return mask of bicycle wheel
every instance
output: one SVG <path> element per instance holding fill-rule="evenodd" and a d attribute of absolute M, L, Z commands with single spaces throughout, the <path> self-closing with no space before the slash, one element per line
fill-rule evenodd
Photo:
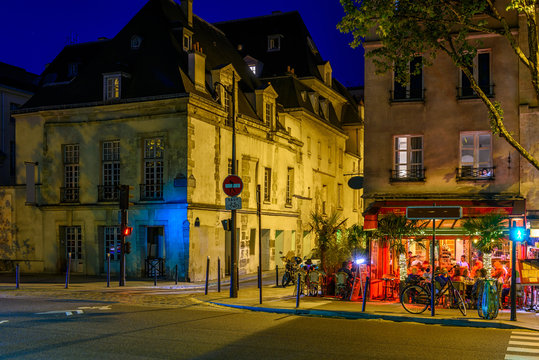
<path fill-rule="evenodd" d="M 403 289 L 400 298 L 400 302 L 404 309 L 410 313 L 415 314 L 419 314 L 425 311 L 430 303 L 430 296 L 425 288 L 417 285 L 412 285 Z"/>
<path fill-rule="evenodd" d="M 463 299 L 458 290 L 454 289 L 453 290 L 453 298 L 454 304 L 460 311 L 465 317 L 467 312 L 465 303 Z"/>
<path fill-rule="evenodd" d="M 287 286 L 290 283 L 291 279 L 289 272 L 285 272 L 283 275 L 282 280 L 282 286 L 283 288 Z"/>

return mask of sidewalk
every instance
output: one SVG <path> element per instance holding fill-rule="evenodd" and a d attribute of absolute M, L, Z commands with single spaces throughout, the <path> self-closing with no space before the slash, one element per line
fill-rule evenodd
<path fill-rule="evenodd" d="M 158 280 L 156 287 L 152 280 L 127 280 L 125 287 L 118 287 L 118 279 L 111 279 L 110 287 L 106 287 L 106 280 L 101 277 L 71 276 L 69 288 L 65 290 L 65 277 L 58 275 L 24 275 L 21 279 L 21 288 L 16 291 L 13 274 L 0 274 L 0 296 L 49 296 L 59 298 L 72 298 L 105 301 L 133 301 L 145 305 L 160 304 L 176 306 L 189 294 L 191 299 L 216 305 L 255 311 L 311 316 L 331 317 L 353 319 L 377 319 L 401 322 L 411 322 L 452 326 L 539 330 L 539 313 L 517 310 L 517 321 L 510 321 L 510 310 L 501 310 L 497 318 L 493 320 L 484 320 L 479 318 L 477 310 L 469 309 L 465 318 L 457 309 L 447 309 L 437 308 L 434 318 L 428 309 L 423 314 L 415 315 L 407 313 L 398 302 L 367 301 L 364 313 L 362 310 L 362 302 L 339 301 L 331 297 L 316 297 L 300 296 L 300 306 L 296 309 L 296 299 L 293 295 L 294 287 L 281 288 L 274 285 L 274 271 L 264 272 L 265 283 L 270 285 L 263 285 L 263 303 L 259 305 L 259 291 L 256 284 L 256 274 L 241 275 L 238 298 L 229 298 L 229 278 L 221 280 L 221 293 L 217 292 L 217 281 L 210 282 L 208 295 L 204 295 L 205 284 L 201 282 L 195 283 L 177 282 L 166 280 Z M 137 302 L 135 296 L 143 297 Z M 132 291 L 136 294 L 125 294 Z"/>

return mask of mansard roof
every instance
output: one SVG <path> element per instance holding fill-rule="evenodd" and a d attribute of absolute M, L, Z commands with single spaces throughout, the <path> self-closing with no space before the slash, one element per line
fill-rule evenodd
<path fill-rule="evenodd" d="M 271 15 L 214 23 L 214 25 L 221 29 L 233 43 L 243 57 L 250 56 L 264 63 L 261 77 L 269 77 L 285 75 L 289 68 L 293 68 L 296 75 L 300 77 L 314 76 L 323 81 L 317 66 L 325 63 L 317 49 L 298 11 L 284 13 L 276 12 Z M 268 51 L 268 36 L 280 36 L 280 47 L 278 51 Z"/>
<path fill-rule="evenodd" d="M 5 86 L 24 91 L 31 92 L 35 91 L 36 87 L 37 79 L 37 75 L 29 72 L 19 67 L 14 66 L 6 63 L 0 62 L 0 86 Z"/>
<path fill-rule="evenodd" d="M 183 50 L 181 29 L 188 28 L 187 19 L 180 6 L 172 0 L 150 0 L 113 39 L 66 46 L 41 75 L 40 88 L 32 99 L 26 104 L 25 108 L 53 107 L 57 105 L 92 104 L 103 102 L 103 74 L 114 73 L 123 73 L 121 95 L 121 101 L 140 98 L 166 96 L 194 91 L 187 75 L 188 71 L 187 53 Z M 239 90 L 251 92 L 259 85 L 259 81 L 252 73 L 234 47 L 218 28 L 193 15 L 193 44 L 197 43 L 206 57 L 206 72 L 223 65 L 232 64 L 241 78 Z M 239 98 L 240 111 L 252 116 L 256 114 L 241 92 Z M 131 38 L 136 35 L 142 39 L 139 49 L 131 49 Z M 78 63 L 78 74 L 70 77 L 68 70 L 70 63 Z M 209 97 L 211 93 L 212 84 L 206 84 L 209 93 L 199 93 Z"/>

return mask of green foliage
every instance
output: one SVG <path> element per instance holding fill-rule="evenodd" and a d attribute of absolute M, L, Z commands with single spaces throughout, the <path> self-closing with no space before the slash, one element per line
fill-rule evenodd
<path fill-rule="evenodd" d="M 369 241 L 372 237 L 373 233 L 372 231 L 366 231 L 356 223 L 346 230 L 346 236 L 348 244 L 351 254 L 354 259 L 360 256 L 365 256 L 368 252 L 368 247 Z"/>
<path fill-rule="evenodd" d="M 399 254 L 407 252 L 402 240 L 406 238 L 416 242 L 421 245 L 423 245 L 420 237 L 420 230 L 417 220 L 408 220 L 405 216 L 401 216 L 394 214 L 389 214 L 378 221 L 378 227 L 373 236 L 379 240 L 381 244 L 388 244 L 389 248 Z"/>
<path fill-rule="evenodd" d="M 466 218 L 463 223 L 462 226 L 470 237 L 478 236 L 478 242 L 473 241 L 472 243 L 475 248 L 485 254 L 489 254 L 496 248 L 501 247 L 503 243 L 505 226 L 503 225 L 504 217 L 500 214 L 491 214 L 476 218 Z"/>
<path fill-rule="evenodd" d="M 317 212 L 314 213 L 311 213 L 311 222 L 309 223 L 310 231 L 314 233 L 317 245 L 314 253 L 320 256 L 322 268 L 327 272 L 329 264 L 332 268 L 335 261 L 350 254 L 347 242 L 342 236 L 337 235 L 344 230 L 344 224 L 347 219 L 341 220 L 341 214 L 334 212 L 328 216 Z"/>

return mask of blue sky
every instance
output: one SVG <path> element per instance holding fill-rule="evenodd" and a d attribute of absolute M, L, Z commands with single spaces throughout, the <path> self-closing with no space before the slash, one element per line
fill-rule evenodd
<path fill-rule="evenodd" d="M 94 41 L 103 36 L 111 38 L 143 7 L 147 0 L 15 0 L 0 0 L 0 41 L 0 61 L 23 68 L 30 72 L 41 73 L 47 63 L 51 62 L 66 44 L 73 33 L 79 42 Z M 272 14 L 271 11 L 299 11 L 317 46 L 325 60 L 329 60 L 332 65 L 334 76 L 346 86 L 363 85 L 363 68 L 362 51 L 358 49 L 351 49 L 348 45 L 351 39 L 349 35 L 341 34 L 335 27 L 344 13 L 338 0 L 279 0 L 269 1 L 235 0 L 231 1 L 215 0 L 193 0 L 193 12 L 208 22 L 214 22 Z"/>

